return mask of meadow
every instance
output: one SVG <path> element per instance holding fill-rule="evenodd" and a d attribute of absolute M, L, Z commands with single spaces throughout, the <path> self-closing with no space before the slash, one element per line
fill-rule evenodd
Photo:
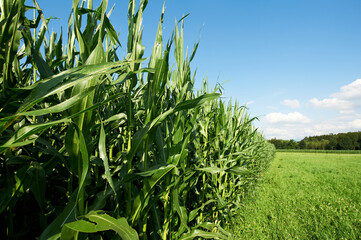
<path fill-rule="evenodd" d="M 361 154 L 332 153 L 278 152 L 269 169 L 265 174 L 263 182 L 244 205 L 239 217 L 239 222 L 235 225 L 235 239 L 361 239 L 361 202 L 360 198 L 361 192 L 360 188 L 361 182 Z"/>

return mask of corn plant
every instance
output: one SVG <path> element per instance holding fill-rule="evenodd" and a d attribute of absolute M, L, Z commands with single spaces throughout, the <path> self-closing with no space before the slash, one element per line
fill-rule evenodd
<path fill-rule="evenodd" d="M 219 99 L 219 87 L 208 91 L 206 85 L 196 94 L 194 90 L 195 75 L 191 72 L 190 65 L 198 46 L 197 42 L 191 53 L 184 51 L 183 20 L 176 21 L 173 34 L 164 45 L 162 30 L 164 7 L 160 15 L 159 24 L 148 66 L 144 65 L 144 48 L 142 41 L 142 17 L 149 1 L 141 0 L 137 12 L 135 0 L 129 0 L 127 54 L 121 60 L 116 51 L 120 44 L 117 34 L 109 19 L 106 0 L 101 1 L 100 6 L 94 9 L 92 0 L 84 1 L 74 0 L 69 19 L 67 42 L 62 34 L 49 33 L 48 26 L 49 21 L 35 0 L 32 7 L 26 6 L 24 0 L 1 0 L 0 73 L 1 88 L 0 99 L 0 205 L 1 237 L 20 239 L 24 238 L 57 239 L 99 238 L 132 239 L 183 239 L 202 238 L 225 239 L 230 235 L 224 228 L 231 221 L 243 199 L 273 157 L 274 150 L 251 125 L 253 118 L 249 117 L 244 107 L 225 103 Z M 25 17 L 25 11 L 33 11 L 34 19 L 30 20 Z M 170 59 L 170 51 L 174 51 L 174 68 Z"/>

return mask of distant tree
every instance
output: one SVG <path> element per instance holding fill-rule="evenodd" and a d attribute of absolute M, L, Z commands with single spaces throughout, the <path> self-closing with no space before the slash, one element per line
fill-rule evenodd
<path fill-rule="evenodd" d="M 361 131 L 356 132 L 350 132 L 346 133 L 332 134 L 316 136 L 310 136 L 305 138 L 298 142 L 294 140 L 288 140 L 276 139 L 276 138 L 269 140 L 277 149 L 310 149 L 333 150 L 361 150 Z"/>
<path fill-rule="evenodd" d="M 349 135 L 343 134 L 339 136 L 338 143 L 338 150 L 353 150 L 352 141 Z"/>
<path fill-rule="evenodd" d="M 329 138 L 329 143 L 326 149 L 331 150 L 336 150 L 337 148 L 337 136 L 335 135 L 331 135 Z"/>

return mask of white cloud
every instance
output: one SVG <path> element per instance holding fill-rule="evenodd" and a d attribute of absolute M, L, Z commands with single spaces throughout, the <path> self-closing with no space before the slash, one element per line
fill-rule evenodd
<path fill-rule="evenodd" d="M 265 130 L 267 134 L 274 135 L 286 135 L 290 133 L 285 129 L 277 128 L 266 128 L 266 130 Z"/>
<path fill-rule="evenodd" d="M 349 123 L 351 127 L 359 131 L 361 130 L 361 119 L 356 119 L 354 120 Z"/>
<path fill-rule="evenodd" d="M 310 121 L 312 120 L 298 112 L 294 112 L 286 114 L 275 112 L 273 113 L 267 114 L 265 117 L 265 121 L 269 123 L 289 123 L 293 124 L 300 123 L 307 123 L 312 122 Z"/>
<path fill-rule="evenodd" d="M 316 99 L 318 98 L 312 98 L 312 99 L 308 101 L 315 107 L 328 109 L 341 110 L 349 110 L 353 108 L 353 106 L 352 102 L 346 100 L 335 98 L 328 98 L 321 100 Z"/>
<path fill-rule="evenodd" d="M 361 131 L 361 79 L 358 79 L 351 83 L 340 87 L 339 91 L 329 94 L 328 97 L 322 98 L 313 98 L 309 100 L 309 104 L 301 105 L 298 100 L 287 99 L 282 101 L 281 104 L 294 108 L 299 107 L 305 112 L 309 106 L 319 109 L 333 110 L 328 112 L 322 111 L 315 115 L 309 115 L 315 111 L 307 112 L 307 116 L 300 114 L 301 110 L 285 114 L 278 112 L 277 108 L 275 108 L 260 121 L 260 129 L 264 131 L 265 138 L 290 139 L 300 140 L 307 136 L 323 135 L 332 133 L 333 134 L 348 132 Z M 312 120 L 308 117 L 312 116 Z"/>
<path fill-rule="evenodd" d="M 340 114 L 344 115 L 345 118 L 348 118 L 350 115 L 351 117 L 356 113 L 355 110 L 351 109 L 347 109 L 349 110 L 340 110 Z"/>
<path fill-rule="evenodd" d="M 361 118 L 356 118 L 356 115 L 354 119 L 346 120 L 339 117 L 325 120 L 302 123 L 294 124 L 283 123 L 271 124 L 264 121 L 264 127 L 260 127 L 264 130 L 264 134 L 267 139 L 275 138 L 280 139 L 291 139 L 300 140 L 307 136 L 325 135 L 330 133 L 335 134 L 345 132 L 361 131 Z"/>
<path fill-rule="evenodd" d="M 341 87 L 341 91 L 337 93 L 332 94 L 331 96 L 338 99 L 361 99 L 361 79 L 358 79 L 353 82 L 347 85 Z"/>
<path fill-rule="evenodd" d="M 255 101 L 253 100 L 249 101 L 244 105 L 248 106 L 255 103 Z"/>
<path fill-rule="evenodd" d="M 323 121 L 316 124 L 309 129 L 310 136 L 315 135 L 322 135 L 331 133 L 335 134 L 344 132 L 361 131 L 361 119 L 356 119 L 349 121 L 344 121 L 340 116 L 340 118 L 329 120 L 331 121 Z"/>
<path fill-rule="evenodd" d="M 348 127 L 346 122 L 334 121 L 329 121 L 331 122 L 326 121 L 322 121 L 310 127 L 308 127 L 306 132 L 307 132 L 309 136 L 319 135 L 323 135 L 333 133 L 337 133 L 345 131 L 347 128 Z"/>
<path fill-rule="evenodd" d="M 299 108 L 300 106 L 300 105 L 299 101 L 295 99 L 296 100 L 291 100 L 287 99 L 283 101 L 282 100 L 281 104 L 288 106 L 292 108 Z"/>
<path fill-rule="evenodd" d="M 264 135 L 269 139 L 273 138 L 282 139 L 287 139 L 292 138 L 294 137 L 294 133 L 289 133 L 291 132 L 287 129 L 279 128 L 275 128 L 269 127 L 264 130 Z"/>
<path fill-rule="evenodd" d="M 358 79 L 353 82 L 347 85 L 341 87 L 339 92 L 331 94 L 330 98 L 326 98 L 321 100 L 314 98 L 309 101 L 314 107 L 319 108 L 329 109 L 336 110 L 340 111 L 340 114 L 351 114 L 355 113 L 355 109 L 361 107 L 361 102 L 360 104 L 361 96 L 361 79 Z"/>

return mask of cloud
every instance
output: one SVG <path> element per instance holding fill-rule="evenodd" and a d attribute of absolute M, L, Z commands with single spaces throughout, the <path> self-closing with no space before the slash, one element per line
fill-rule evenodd
<path fill-rule="evenodd" d="M 361 119 L 356 119 L 352 121 L 348 124 L 353 128 L 356 129 L 358 129 L 359 132 L 361 129 Z"/>
<path fill-rule="evenodd" d="M 361 107 L 361 102 L 360 104 L 361 96 L 361 79 L 358 79 L 353 82 L 347 85 L 341 87 L 339 92 L 331 94 L 329 98 L 326 98 L 321 100 L 314 98 L 308 101 L 312 104 L 311 105 L 317 108 L 321 108 L 334 110 L 338 110 L 342 114 L 353 114 L 355 111 L 355 109 Z"/>
<path fill-rule="evenodd" d="M 317 135 L 323 135 L 332 133 L 335 134 L 345 132 L 361 131 L 361 119 L 356 119 L 349 121 L 345 121 L 341 119 L 343 118 L 336 118 L 338 119 L 333 119 L 329 121 L 323 121 L 311 126 L 307 129 L 310 136 Z"/>
<path fill-rule="evenodd" d="M 306 129 L 306 133 L 310 136 L 319 135 L 323 135 L 333 133 L 338 133 L 343 132 L 348 128 L 348 124 L 346 122 L 334 121 L 329 122 L 327 121 L 322 121 L 312 126 L 310 126 Z"/>
<path fill-rule="evenodd" d="M 260 129 L 264 129 L 263 133 L 267 139 L 275 138 L 280 139 L 291 139 L 300 140 L 307 136 L 325 135 L 330 134 L 335 134 L 344 132 L 348 132 L 361 131 L 361 120 L 360 116 L 355 115 L 355 119 L 346 120 L 339 117 L 325 120 L 294 124 L 283 123 L 271 124 L 265 122 L 265 126 Z"/>
<path fill-rule="evenodd" d="M 265 117 L 265 121 L 269 123 L 289 123 L 293 124 L 300 123 L 307 123 L 311 122 L 311 119 L 305 116 L 298 112 L 294 112 L 286 114 L 275 112 L 273 113 L 267 114 Z"/>
<path fill-rule="evenodd" d="M 353 108 L 353 103 L 349 101 L 341 99 L 335 98 L 328 98 L 321 100 L 316 99 L 318 98 L 312 98 L 312 99 L 308 101 L 315 107 L 320 108 L 330 109 L 337 110 L 349 110 Z"/>
<path fill-rule="evenodd" d="M 286 106 L 288 106 L 292 108 L 299 108 L 300 106 L 300 105 L 299 101 L 295 99 L 296 100 L 291 100 L 287 99 L 283 101 L 280 103 Z"/>
<path fill-rule="evenodd" d="M 298 112 L 293 112 L 285 114 L 278 112 L 274 112 L 266 115 L 262 121 L 264 126 L 262 129 L 264 129 L 264 134 L 266 138 L 271 139 L 269 138 L 288 139 L 302 139 L 305 135 L 304 129 L 313 122 L 311 119 Z"/>
<path fill-rule="evenodd" d="M 249 101 L 244 105 L 248 106 L 255 103 L 255 101 L 253 100 Z"/>
<path fill-rule="evenodd" d="M 361 79 L 358 79 L 353 82 L 347 85 L 341 87 L 341 91 L 337 93 L 332 94 L 331 96 L 338 99 L 361 99 Z"/>
<path fill-rule="evenodd" d="M 289 139 L 294 137 L 294 133 L 289 133 L 291 132 L 287 129 L 279 128 L 275 128 L 269 127 L 264 130 L 264 135 L 269 139 L 273 138 L 282 139 Z"/>
<path fill-rule="evenodd" d="M 344 115 L 343 116 L 343 117 L 348 118 L 350 115 L 351 117 L 356 114 L 355 110 L 351 109 L 347 109 L 349 110 L 340 110 L 340 114 Z"/>
<path fill-rule="evenodd" d="M 307 136 L 325 135 L 330 133 L 335 134 L 345 132 L 350 132 L 361 131 L 361 79 L 357 79 L 349 84 L 342 86 L 338 91 L 331 93 L 325 98 L 313 98 L 309 100 L 309 104 L 301 105 L 298 100 L 287 99 L 282 101 L 281 104 L 292 108 L 303 107 L 305 111 L 311 106 L 317 109 L 333 110 L 327 112 L 323 111 L 318 114 L 311 115 L 313 111 L 307 113 L 307 116 L 300 113 L 302 111 L 298 111 L 287 113 L 281 113 L 274 109 L 261 120 L 259 129 L 263 131 L 265 137 L 269 139 L 271 138 L 284 139 L 291 139 L 300 140 Z M 308 117 L 312 116 L 312 120 Z"/>

